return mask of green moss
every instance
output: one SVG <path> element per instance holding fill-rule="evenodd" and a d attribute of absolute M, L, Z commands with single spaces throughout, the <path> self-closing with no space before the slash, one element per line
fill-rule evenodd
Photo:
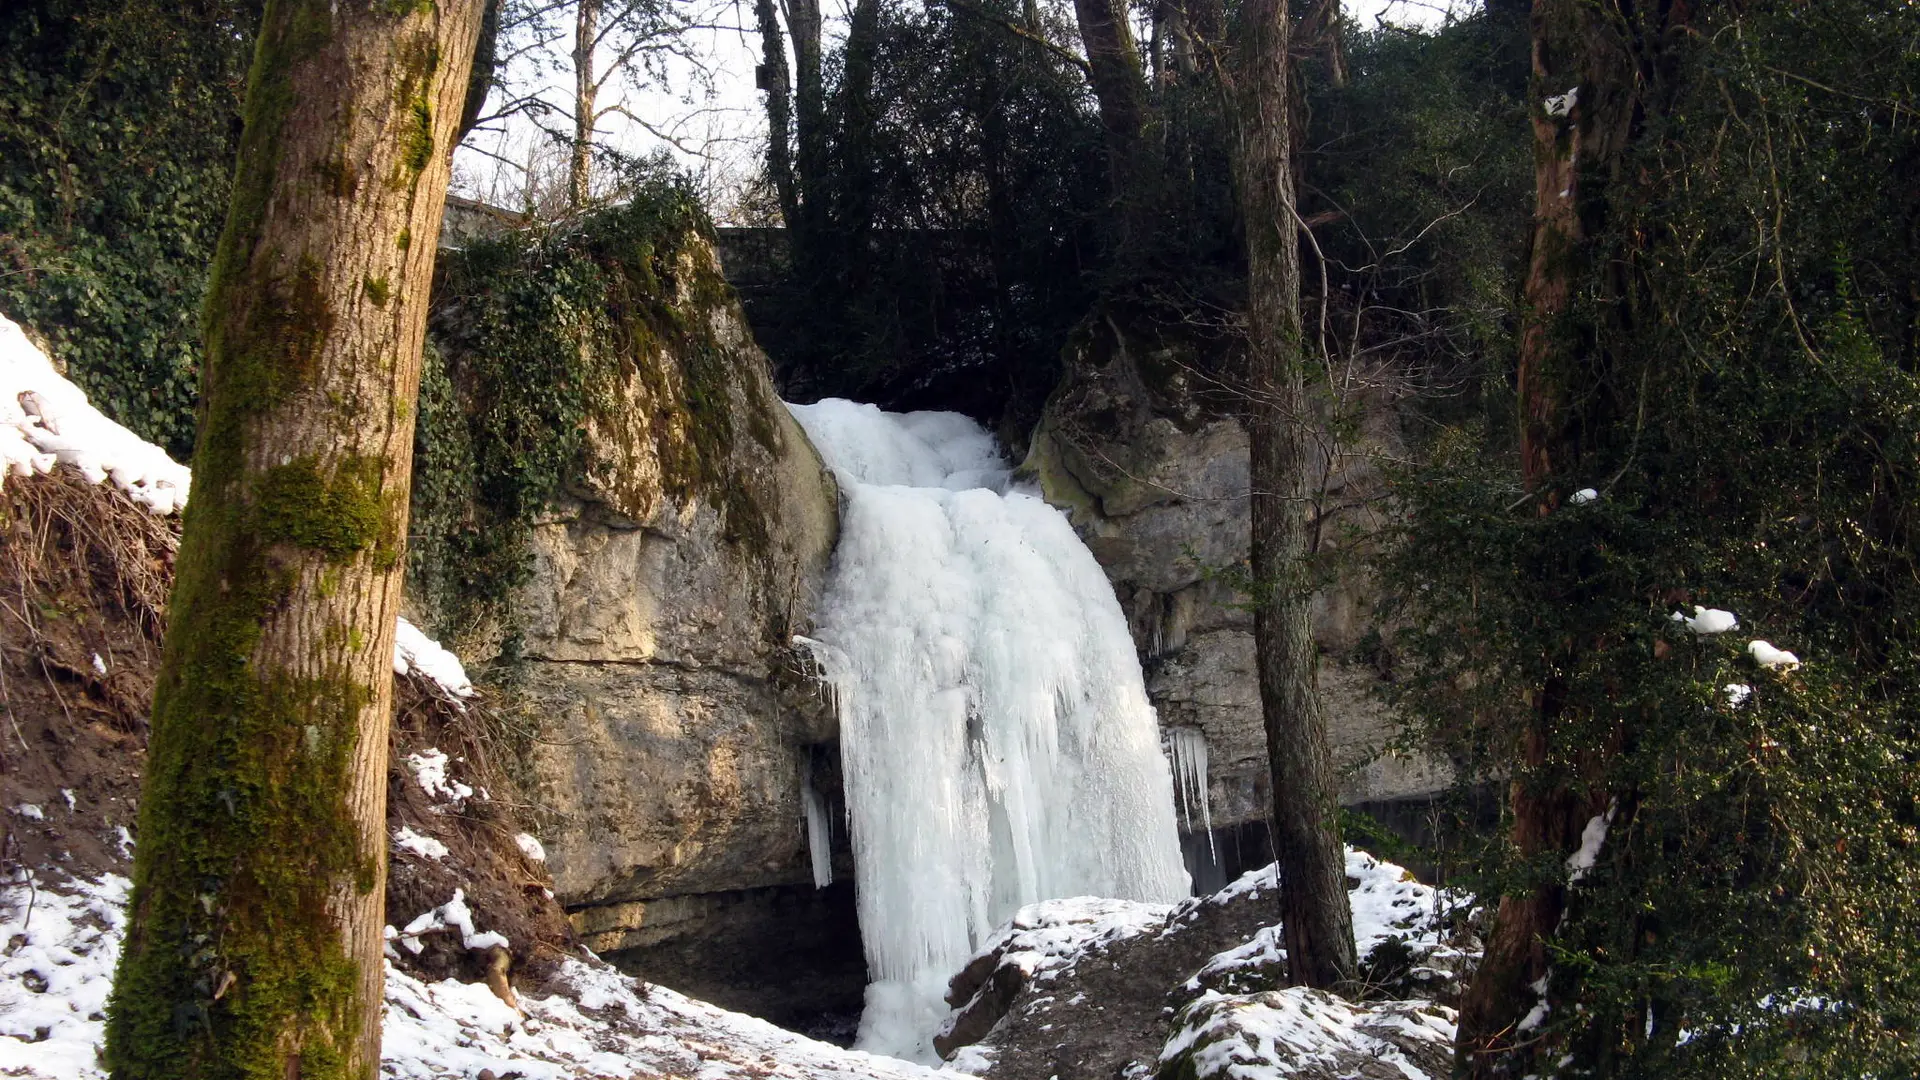
<path fill-rule="evenodd" d="M 395 243 L 397 249 L 404 252 L 410 248 L 411 242 L 411 233 L 410 228 L 403 228 L 397 236 Z"/>
<path fill-rule="evenodd" d="M 705 499 L 724 516 L 726 538 L 759 553 L 769 542 L 767 479 L 730 475 L 738 439 L 749 438 L 772 454 L 782 447 L 775 402 L 748 390 L 736 357 L 713 334 L 716 313 L 733 298 L 721 277 L 691 248 L 710 234 L 692 194 L 674 182 L 643 186 L 629 203 L 590 214 L 551 231 L 518 232 L 474 241 L 443 257 L 434 335 L 443 357 L 431 355 L 423 375 L 411 545 L 418 554 L 409 585 L 455 625 L 476 626 L 501 613 L 526 571 L 525 528 L 567 484 L 589 474 L 615 511 L 639 520 L 662 500 Z"/>
<path fill-rule="evenodd" d="M 255 488 L 256 526 L 266 541 L 289 543 L 341 559 L 375 546 L 383 534 L 387 509 L 380 494 L 385 461 L 371 457 L 351 457 L 338 466 L 330 477 L 324 474 L 314 458 L 305 456 L 264 471 Z"/>
<path fill-rule="evenodd" d="M 385 276 L 376 277 L 368 276 L 364 282 L 365 293 L 376 307 L 385 307 L 391 295 L 390 284 Z"/>

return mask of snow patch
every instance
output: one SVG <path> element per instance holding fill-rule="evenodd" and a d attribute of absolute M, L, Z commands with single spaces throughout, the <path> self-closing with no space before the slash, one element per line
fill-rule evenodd
<path fill-rule="evenodd" d="M 515 840 L 517 846 L 526 858 L 534 862 L 544 862 L 546 858 L 546 853 L 542 844 L 530 834 L 522 832 L 516 835 Z"/>
<path fill-rule="evenodd" d="M 1672 621 L 1679 622 L 1698 637 L 1720 634 L 1736 628 L 1738 624 L 1736 616 L 1732 613 L 1724 610 L 1708 608 L 1701 605 L 1694 605 L 1694 616 L 1689 617 L 1680 612 L 1674 612 L 1670 617 Z"/>
<path fill-rule="evenodd" d="M 1794 653 L 1776 648 L 1764 640 L 1752 640 L 1749 645 L 1749 653 L 1758 665 L 1769 670 L 1791 670 L 1799 666 L 1800 660 Z"/>
<path fill-rule="evenodd" d="M 392 833 L 393 846 L 425 858 L 439 860 L 447 857 L 449 850 L 444 843 L 434 838 L 417 833 L 409 827 L 402 827 Z"/>
<path fill-rule="evenodd" d="M 46 354 L 31 343 L 17 324 L 0 314 L 0 484 L 6 475 L 23 476 L 51 472 L 57 463 L 66 463 L 95 485 L 110 479 L 136 503 L 157 515 L 168 515 L 185 506 L 190 486 L 190 472 L 157 447 L 106 417 L 89 403 L 84 392 L 59 374 Z"/>
<path fill-rule="evenodd" d="M 1596 863 L 1618 806 L 1617 801 L 1609 804 L 1604 813 L 1591 818 L 1583 829 L 1580 846 L 1566 861 L 1570 884 L 1576 884 L 1584 878 Z"/>
<path fill-rule="evenodd" d="M 430 748 L 424 751 L 407 755 L 407 762 L 421 788 L 431 797 L 438 798 L 443 797 L 456 808 L 473 795 L 474 791 L 470 786 L 450 778 L 448 774 L 450 761 L 445 752 L 437 748 Z"/>

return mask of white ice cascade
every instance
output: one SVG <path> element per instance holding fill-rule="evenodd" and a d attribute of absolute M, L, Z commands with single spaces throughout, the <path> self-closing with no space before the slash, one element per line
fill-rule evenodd
<path fill-rule="evenodd" d="M 1104 574 L 1063 515 L 1034 494 L 1014 487 L 989 435 L 969 419 L 952 413 L 888 414 L 871 405 L 830 400 L 791 409 L 837 475 L 844 495 L 840 541 L 811 649 L 839 703 L 843 770 L 854 850 L 860 924 L 871 977 L 858 1045 L 876 1052 L 928 1061 L 931 1037 L 945 1016 L 944 985 L 991 930 L 1027 902 L 1083 895 L 1174 902 L 1189 890 L 1176 830 L 1172 779 L 1124 617 Z"/>

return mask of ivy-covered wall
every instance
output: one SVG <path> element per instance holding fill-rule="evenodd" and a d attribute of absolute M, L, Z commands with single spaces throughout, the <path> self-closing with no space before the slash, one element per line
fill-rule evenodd
<path fill-rule="evenodd" d="M 409 591 L 442 635 L 498 641 L 510 657 L 515 644 L 507 620 L 509 599 L 529 574 L 528 528 L 561 496 L 586 494 L 628 520 L 644 521 L 662 499 L 706 498 L 725 511 L 729 539 L 760 546 L 767 541 L 767 514 L 744 484 L 730 482 L 725 469 L 736 438 L 751 438 L 772 452 L 779 436 L 766 407 L 736 409 L 728 394 L 735 361 L 714 336 L 717 313 L 735 303 L 711 258 L 712 229 L 691 191 L 676 181 L 660 180 L 640 186 L 629 201 L 557 224 L 507 231 L 442 253 L 417 432 Z"/>
<path fill-rule="evenodd" d="M 207 273 L 223 221 L 239 127 L 240 101 L 261 6 L 260 0 L 9 0 L 0 21 L 0 310 L 47 336 L 54 356 L 70 365 L 70 375 L 106 413 L 184 461 L 191 453 L 201 352 L 199 314 Z"/>

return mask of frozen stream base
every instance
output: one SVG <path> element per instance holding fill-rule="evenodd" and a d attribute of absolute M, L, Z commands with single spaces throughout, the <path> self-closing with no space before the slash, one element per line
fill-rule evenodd
<path fill-rule="evenodd" d="M 945 1017 L 945 982 L 999 924 L 1029 902 L 1082 895 L 1171 903 L 1189 892 L 1175 821 L 1173 783 L 1127 626 L 1106 576 L 1060 512 L 1013 484 L 988 433 L 954 413 L 888 414 L 872 406 L 832 400 L 792 410 L 839 479 L 845 501 L 835 565 L 810 647 L 839 703 L 844 776 L 855 859 L 861 932 L 872 978 L 857 1046 L 925 1063 L 935 1059 L 930 1039 Z"/>

